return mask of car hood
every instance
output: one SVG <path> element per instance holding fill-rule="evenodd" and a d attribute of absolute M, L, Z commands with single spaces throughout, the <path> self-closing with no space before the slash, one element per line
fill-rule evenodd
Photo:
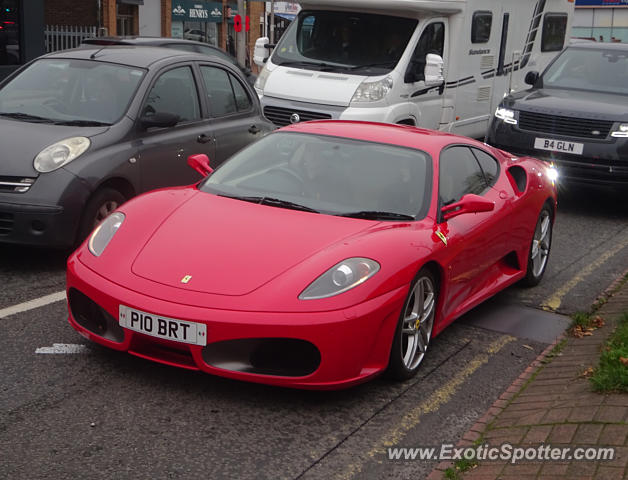
<path fill-rule="evenodd" d="M 76 136 L 92 137 L 106 131 L 110 127 L 82 127 L 57 125 L 19 121 L 4 118 L 0 118 L 0 143 L 1 147 L 0 158 L 0 176 L 13 176 L 32 177 L 40 175 L 33 167 L 33 160 L 44 148 L 64 139 Z"/>
<path fill-rule="evenodd" d="M 504 101 L 504 105 L 513 109 L 539 113 L 548 113 L 563 116 L 574 116 L 582 118 L 601 119 L 612 121 L 628 121 L 628 107 L 623 96 L 605 93 L 593 92 L 586 92 L 577 90 L 553 89 L 539 89 L 523 91 L 512 95 Z"/>
<path fill-rule="evenodd" d="M 175 210 L 155 231 L 133 261 L 132 272 L 138 276 L 164 285 L 203 293 L 238 296 L 249 293 L 317 253 L 343 240 L 379 223 L 285 209 L 246 202 L 205 193 L 199 193 Z M 321 265 L 322 273 L 334 265 Z"/>
<path fill-rule="evenodd" d="M 270 73 L 264 88 L 264 95 L 290 100 L 345 107 L 349 105 L 354 94 L 359 85 L 368 77 L 357 75 L 350 75 L 343 73 L 316 71 L 278 66 Z"/>

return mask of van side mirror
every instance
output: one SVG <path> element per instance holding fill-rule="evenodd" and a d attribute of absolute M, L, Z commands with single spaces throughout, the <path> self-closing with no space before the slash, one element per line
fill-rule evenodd
<path fill-rule="evenodd" d="M 254 54 L 253 59 L 254 63 L 262 68 L 270 56 L 269 39 L 268 37 L 261 37 L 256 40 L 254 48 Z"/>
<path fill-rule="evenodd" d="M 145 129 L 156 127 L 161 128 L 173 127 L 179 122 L 180 118 L 178 115 L 166 112 L 155 112 L 150 115 L 145 115 L 140 118 L 140 122 L 141 126 Z"/>
<path fill-rule="evenodd" d="M 438 86 L 442 85 L 444 81 L 444 77 L 443 73 L 444 67 L 444 62 L 443 58 L 439 55 L 429 53 L 426 57 L 426 63 L 424 72 L 425 80 L 425 84 L 427 87 Z"/>
<path fill-rule="evenodd" d="M 537 71 L 529 71 L 526 75 L 524 80 L 526 84 L 533 86 L 538 82 L 539 78 L 539 72 Z"/>
<path fill-rule="evenodd" d="M 495 205 L 494 202 L 488 200 L 480 196 L 473 194 L 466 194 L 457 202 L 445 206 L 441 208 L 442 219 L 445 221 L 460 215 L 470 213 L 488 212 L 494 210 Z"/>
<path fill-rule="evenodd" d="M 196 154 L 188 156 L 187 161 L 188 165 L 204 177 L 208 175 L 213 172 L 213 170 L 210 165 L 209 157 L 204 154 Z"/>

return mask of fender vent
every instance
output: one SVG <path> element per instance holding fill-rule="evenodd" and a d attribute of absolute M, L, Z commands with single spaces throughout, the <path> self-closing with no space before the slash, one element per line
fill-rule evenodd
<path fill-rule="evenodd" d="M 507 173 L 511 183 L 518 193 L 522 193 L 526 190 L 527 184 L 527 175 L 525 171 L 522 167 L 518 166 L 513 166 L 508 169 Z"/>

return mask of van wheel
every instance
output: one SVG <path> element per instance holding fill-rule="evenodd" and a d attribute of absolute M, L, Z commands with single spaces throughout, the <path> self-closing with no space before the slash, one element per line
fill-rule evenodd
<path fill-rule="evenodd" d="M 83 241 L 104 219 L 126 201 L 125 197 L 118 191 L 112 188 L 105 187 L 98 190 L 94 193 L 88 202 L 83 212 L 77 240 L 77 244 Z"/>

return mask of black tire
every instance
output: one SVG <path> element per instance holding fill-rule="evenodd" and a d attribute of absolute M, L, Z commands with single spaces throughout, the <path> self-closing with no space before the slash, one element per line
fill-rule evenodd
<path fill-rule="evenodd" d="M 81 243 L 94 229 L 95 227 L 111 213 L 126 201 L 125 197 L 118 191 L 112 188 L 105 187 L 96 191 L 88 201 L 83 212 L 76 241 L 77 245 Z"/>
<path fill-rule="evenodd" d="M 551 247 L 553 220 L 553 216 L 551 208 L 545 204 L 538 217 L 530 247 L 526 269 L 526 275 L 520 283 L 526 287 L 532 287 L 538 285 L 542 279 L 546 269 Z M 547 231 L 543 235 L 543 223 L 547 221 Z"/>
<path fill-rule="evenodd" d="M 430 343 L 438 301 L 438 286 L 432 273 L 428 268 L 422 268 L 416 276 L 411 285 L 399 318 L 392 344 L 389 363 L 387 371 L 387 376 L 395 380 L 403 381 L 415 376 L 422 362 Z M 417 303 L 422 287 L 423 295 L 423 302 Z M 416 342 L 414 356 L 411 350 Z M 422 341 L 416 341 L 420 335 Z M 423 318 L 420 323 L 415 320 Z M 425 300 L 428 300 L 428 306 L 425 305 Z M 422 313 L 418 316 L 419 308 Z M 408 328 L 403 327 L 408 323 Z"/>

